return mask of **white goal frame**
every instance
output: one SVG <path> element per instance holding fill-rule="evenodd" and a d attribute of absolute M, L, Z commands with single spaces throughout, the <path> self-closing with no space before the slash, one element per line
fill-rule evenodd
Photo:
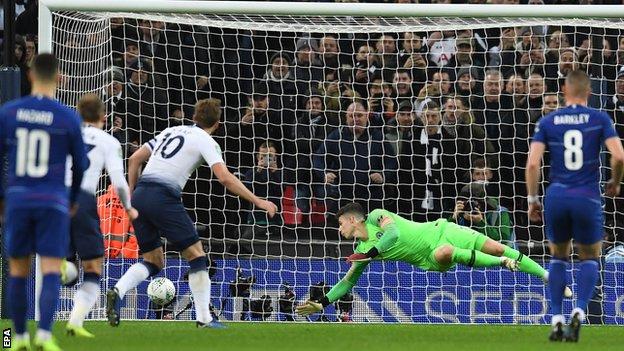
<path fill-rule="evenodd" d="M 177 13 L 225 15 L 281 15 L 304 16 L 341 16 L 356 17 L 360 16 L 379 17 L 424 17 L 519 18 L 523 17 L 536 18 L 586 19 L 599 18 L 624 18 L 624 5 L 482 5 L 460 4 L 397 4 L 375 3 L 320 3 L 236 1 L 170 0 L 106 0 L 102 1 L 84 0 L 39 0 L 38 49 L 40 53 L 49 53 L 53 50 L 52 31 L 52 11 L 108 12 L 126 12 Z M 36 258 L 35 297 L 35 319 L 39 320 L 39 308 L 38 304 L 41 282 L 40 261 Z"/>

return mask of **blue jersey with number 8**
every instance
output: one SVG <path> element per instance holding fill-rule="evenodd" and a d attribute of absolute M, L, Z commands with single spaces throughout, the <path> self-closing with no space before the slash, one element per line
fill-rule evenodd
<path fill-rule="evenodd" d="M 602 145 L 606 139 L 617 136 L 612 120 L 607 114 L 594 109 L 578 105 L 570 105 L 546 116 L 540 120 L 535 130 L 534 141 L 541 142 L 545 144 L 550 153 L 550 184 L 549 195 L 553 192 L 564 195 L 600 197 L 600 153 Z"/>
<path fill-rule="evenodd" d="M 87 159 L 80 126 L 80 117 L 75 111 L 53 99 L 41 96 L 28 96 L 5 104 L 0 110 L 0 156 L 7 158 L 6 171 L 6 189 L 0 194 L 5 197 L 7 206 L 13 208 L 48 208 L 53 207 L 67 211 L 70 200 L 74 200 L 78 192 L 83 173 L 87 165 Z M 72 157 L 74 170 L 78 179 L 78 184 L 72 185 L 71 195 L 66 186 L 65 179 L 68 155 Z"/>

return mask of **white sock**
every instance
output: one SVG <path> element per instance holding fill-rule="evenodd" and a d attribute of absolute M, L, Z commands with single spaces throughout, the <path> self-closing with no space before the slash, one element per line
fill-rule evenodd
<path fill-rule="evenodd" d="M 36 339 L 40 341 L 44 342 L 51 339 L 51 332 L 46 330 L 40 329 L 38 329 L 36 335 Z"/>
<path fill-rule="evenodd" d="M 209 309 L 211 289 L 211 282 L 207 271 L 203 270 L 195 272 L 189 274 L 189 285 L 193 296 L 196 312 L 197 321 L 204 323 L 210 323 L 213 319 Z"/>
<path fill-rule="evenodd" d="M 99 284 L 91 281 L 87 281 L 82 283 L 82 284 L 76 293 L 74 299 L 74 303 L 68 324 L 82 328 L 84 320 L 94 305 L 99 295 Z"/>
<path fill-rule="evenodd" d="M 554 326 L 558 323 L 563 323 L 561 324 L 565 325 L 566 321 L 564 316 L 561 314 L 557 314 L 559 315 L 553 315 L 551 322 L 551 325 Z"/>
<path fill-rule="evenodd" d="M 15 341 L 30 340 L 28 332 L 26 332 L 22 334 L 16 334 L 14 337 Z"/>
<path fill-rule="evenodd" d="M 586 318 L 585 311 L 582 309 L 577 307 L 573 309 L 570 315 L 572 317 L 575 313 L 579 313 L 580 317 L 580 321 L 583 323 L 584 323 Z"/>
<path fill-rule="evenodd" d="M 139 262 L 132 265 L 124 274 L 118 281 L 115 286 L 118 290 L 120 299 L 123 299 L 126 293 L 137 286 L 143 281 L 149 277 L 149 271 L 147 267 L 143 264 Z"/>
<path fill-rule="evenodd" d="M 542 280 L 545 281 L 543 282 L 547 284 L 549 279 L 549 272 L 547 271 L 545 271 L 545 273 L 543 277 L 542 276 Z"/>

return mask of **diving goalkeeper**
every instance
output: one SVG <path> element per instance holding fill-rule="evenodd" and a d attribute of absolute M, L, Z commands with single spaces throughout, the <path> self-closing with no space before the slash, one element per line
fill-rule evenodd
<path fill-rule="evenodd" d="M 472 267 L 492 267 L 501 266 L 513 271 L 521 271 L 539 277 L 547 284 L 548 272 L 533 260 L 514 249 L 493 240 L 469 228 L 441 219 L 432 222 L 418 223 L 403 218 L 394 213 L 380 209 L 373 210 L 367 217 L 361 206 L 356 203 L 349 203 L 337 212 L 340 234 L 347 239 L 356 238 L 358 242 L 355 253 L 348 257 L 347 261 L 353 264 L 343 279 L 337 284 L 323 297 L 317 301 L 309 300 L 296 308 L 297 313 L 306 316 L 320 311 L 328 305 L 338 300 L 354 287 L 370 260 L 404 261 L 424 270 L 444 272 L 450 269 L 457 263 Z M 565 296 L 572 297 L 572 291 L 565 286 Z"/>

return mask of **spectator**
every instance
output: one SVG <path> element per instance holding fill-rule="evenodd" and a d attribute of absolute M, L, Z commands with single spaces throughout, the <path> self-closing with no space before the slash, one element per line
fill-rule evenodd
<path fill-rule="evenodd" d="M 322 63 L 322 67 L 326 68 L 334 69 L 338 69 L 340 66 L 340 60 L 339 58 L 340 54 L 337 36 L 334 34 L 326 34 L 321 38 L 319 47 L 320 53 L 320 58 Z"/>
<path fill-rule="evenodd" d="M 551 91 L 561 91 L 565 77 L 572 71 L 578 69 L 579 63 L 575 49 L 571 47 L 560 49 L 559 60 L 557 66 L 558 70 L 554 73 L 547 75 L 547 89 Z"/>
<path fill-rule="evenodd" d="M 166 100 L 161 91 L 155 90 L 153 83 L 152 67 L 148 60 L 141 59 L 137 59 L 132 64 L 127 71 L 130 77 L 129 81 L 125 85 L 124 99 L 116 104 L 116 109 L 121 115 L 125 115 L 126 140 L 134 147 L 138 147 L 153 138 L 156 133 L 166 127 L 167 123 L 167 119 L 162 117 L 167 117 L 166 106 Z"/>
<path fill-rule="evenodd" d="M 567 35 L 560 30 L 555 30 L 550 36 L 548 40 L 548 44 L 545 55 L 546 63 L 546 72 L 547 76 L 551 77 L 555 76 L 560 59 L 560 55 L 563 51 L 565 49 L 571 48 L 571 46 Z"/>
<path fill-rule="evenodd" d="M 399 103 L 405 100 L 410 100 L 414 97 L 414 92 L 412 89 L 412 79 L 410 70 L 402 68 L 397 70 L 396 70 L 393 76 L 393 82 L 397 100 Z"/>
<path fill-rule="evenodd" d="M 426 40 L 426 44 L 428 48 L 429 56 L 429 62 L 434 64 L 438 67 L 445 67 L 452 59 L 456 52 L 455 39 L 456 31 L 452 30 L 447 31 L 443 31 L 431 32 Z"/>
<path fill-rule="evenodd" d="M 444 208 L 442 203 L 443 199 L 442 187 L 444 183 L 455 185 L 455 179 L 451 177 L 444 178 L 443 168 L 454 170 L 453 165 L 449 167 L 447 154 L 452 160 L 456 156 L 444 148 L 442 136 L 441 114 L 439 105 L 435 101 L 425 100 L 422 104 L 420 115 L 421 126 L 416 133 L 416 142 L 414 148 L 414 154 L 418 156 L 415 160 L 414 167 L 418 172 L 414 183 L 421 184 L 419 194 L 416 198 L 420 200 L 420 207 L 416 214 L 419 221 L 428 221 L 440 217 Z"/>
<path fill-rule="evenodd" d="M 613 97 L 609 100 L 605 108 L 606 111 L 611 114 L 612 118 L 613 119 L 620 138 L 624 138 L 624 69 L 621 69 L 618 73 L 617 78 L 615 84 L 615 93 Z"/>
<path fill-rule="evenodd" d="M 521 75 L 513 74 L 508 77 L 507 82 L 505 86 L 505 93 L 513 97 L 513 103 L 514 109 L 521 109 L 526 110 L 527 106 L 527 89 L 525 80 Z"/>
<path fill-rule="evenodd" d="M 420 91 L 425 83 L 427 82 L 427 65 L 425 47 L 422 43 L 422 38 L 419 34 L 411 32 L 403 32 L 402 49 L 398 55 L 398 67 L 402 67 L 411 70 L 411 75 L 413 83 L 413 91 Z"/>
<path fill-rule="evenodd" d="M 38 0 L 29 0 L 25 7 L 25 10 L 18 15 L 15 21 L 15 33 L 23 36 L 32 35 L 34 36 L 38 34 Z"/>
<path fill-rule="evenodd" d="M 132 39 L 126 39 L 124 45 L 125 50 L 123 53 L 123 61 L 120 61 L 119 64 L 120 67 L 128 67 L 139 58 L 139 42 Z"/>
<path fill-rule="evenodd" d="M 150 59 L 153 67 L 153 74 L 154 88 L 161 94 L 166 94 L 168 99 L 168 111 L 171 116 L 180 119 L 184 117 L 182 102 L 182 77 L 180 41 L 178 36 L 179 30 L 174 24 L 172 28 L 167 28 L 163 21 L 138 20 L 139 38 L 139 49 L 141 57 Z M 190 101 L 193 105 L 196 101 Z"/>
<path fill-rule="evenodd" d="M 254 211 L 247 219 L 247 224 L 268 225 L 266 224 L 280 225 L 282 220 L 279 214 L 281 206 L 281 200 L 283 196 L 283 183 L 282 172 L 279 165 L 279 155 L 276 146 L 273 142 L 268 141 L 262 143 L 259 147 L 256 154 L 256 166 L 245 173 L 243 182 L 248 189 L 258 196 L 266 199 L 274 203 L 278 209 L 278 214 L 272 218 L 268 218 L 266 211 Z"/>
<path fill-rule="evenodd" d="M 324 76 L 317 57 L 318 47 L 316 40 L 309 38 L 302 38 L 296 41 L 296 50 L 294 63 L 294 80 L 297 85 L 297 92 L 301 93 L 306 92 L 313 88 L 315 89 Z"/>
<path fill-rule="evenodd" d="M 433 83 L 439 86 L 438 88 L 442 96 L 449 96 L 451 93 L 452 86 L 449 73 L 446 71 L 438 71 L 433 74 L 432 80 L 432 84 Z"/>
<path fill-rule="evenodd" d="M 375 77 L 381 78 L 380 70 L 378 66 L 377 57 L 374 53 L 372 47 L 366 44 L 360 46 L 355 56 L 355 63 L 353 76 L 354 82 L 354 88 L 360 95 L 369 97 L 366 90 L 369 82 Z"/>
<path fill-rule="evenodd" d="M 383 34 L 377 39 L 375 49 L 378 58 L 377 60 L 378 62 L 384 70 L 390 70 L 398 68 L 398 60 L 396 40 L 394 36 L 390 34 Z"/>
<path fill-rule="evenodd" d="M 20 92 L 21 96 L 24 96 L 30 94 L 31 87 L 29 78 L 28 73 L 30 69 L 26 61 L 26 43 L 23 37 L 19 35 L 15 35 L 15 46 L 14 50 L 15 60 L 16 65 L 20 68 Z"/>
<path fill-rule="evenodd" d="M 384 195 L 384 184 L 393 184 L 396 180 L 396 163 L 390 145 L 385 142 L 382 132 L 378 128 L 369 126 L 368 112 L 361 102 L 357 101 L 351 103 L 346 110 L 346 125 L 330 133 L 313 156 L 313 163 L 317 177 L 324 180 L 325 188 L 317 189 L 319 198 L 325 199 L 327 211 L 334 214 L 337 210 L 340 202 L 356 201 L 362 203 L 367 209 L 381 208 Z"/>
<path fill-rule="evenodd" d="M 417 169 L 416 165 L 421 164 L 417 159 L 422 156 L 416 153 L 420 149 L 416 145 L 420 137 L 420 128 L 415 125 L 415 116 L 413 106 L 411 100 L 404 100 L 399 104 L 396 119 L 396 125 L 386 127 L 386 139 L 391 144 L 394 154 L 397 155 L 397 191 L 398 189 L 396 207 L 397 213 L 407 218 L 412 218 L 417 213 L 422 212 L 421 205 L 423 196 L 422 191 L 422 184 L 418 184 L 416 181 L 420 176 L 422 169 Z"/>
<path fill-rule="evenodd" d="M 27 67 L 31 67 L 33 59 L 36 56 L 38 51 L 37 46 L 37 42 L 38 40 L 36 35 L 34 34 L 29 34 L 25 36 L 25 49 L 26 47 L 25 56 L 25 62 Z"/>
<path fill-rule="evenodd" d="M 280 115 L 278 125 L 278 129 L 281 125 L 282 130 L 281 135 L 292 135 L 292 128 L 294 127 L 295 119 L 296 97 L 297 93 L 295 84 L 293 80 L 293 74 L 291 68 L 291 60 L 289 56 L 283 53 L 276 53 L 271 57 L 269 68 L 263 78 L 266 82 L 268 86 L 268 92 L 272 102 L 272 106 L 276 115 Z"/>
<path fill-rule="evenodd" d="M 469 66 L 474 67 L 477 69 L 482 69 L 485 65 L 481 59 L 481 55 L 477 55 L 474 50 L 472 37 L 458 37 L 455 41 L 456 51 L 454 57 L 447 63 L 446 67 L 456 67 Z"/>
<path fill-rule="evenodd" d="M 312 169 L 312 163 L 313 153 L 317 151 L 328 135 L 338 127 L 339 122 L 337 119 L 329 121 L 326 115 L 322 97 L 318 90 L 314 89 L 307 93 L 303 103 L 304 109 L 299 113 L 294 131 L 295 148 L 288 153 L 294 155 L 296 159 L 290 161 L 288 165 L 291 169 L 296 170 L 297 207 L 305 213 L 310 212 L 311 184 L 315 183 L 322 184 L 325 179 L 315 178 Z"/>
<path fill-rule="evenodd" d="M 563 102 L 558 93 L 554 92 L 546 92 L 544 95 L 543 99 L 542 116 L 545 116 L 550 113 L 553 112 L 558 109 L 563 105 Z"/>
<path fill-rule="evenodd" d="M 543 96 L 546 90 L 545 88 L 544 77 L 539 73 L 535 72 L 535 73 L 530 74 L 527 80 L 528 93 L 528 97 L 527 101 L 528 109 L 530 120 L 535 122 L 541 115 L 543 103 Z"/>
<path fill-rule="evenodd" d="M 486 139 L 486 133 L 482 126 L 473 123 L 473 118 L 463 100 L 458 97 L 448 97 L 445 101 L 442 119 L 442 130 L 443 138 L 450 141 L 454 144 L 456 157 L 455 158 L 457 172 L 460 173 L 466 172 L 470 167 L 472 160 L 478 157 L 492 156 L 494 153 L 494 147 L 491 142 Z M 464 178 L 459 174 L 455 177 L 458 179 Z"/>
<path fill-rule="evenodd" d="M 513 232 L 513 226 L 512 217 L 508 209 L 499 205 L 499 203 L 494 197 L 487 196 L 484 185 L 479 183 L 471 183 L 463 188 L 453 210 L 453 214 L 449 220 L 463 226 L 469 227 L 487 236 L 492 239 L 503 243 L 511 247 L 515 247 L 515 236 Z"/>
<path fill-rule="evenodd" d="M 279 166 L 279 156 L 275 145 L 271 142 L 264 142 L 259 147 L 256 153 L 256 163 L 254 167 L 245 173 L 242 181 L 247 188 L 251 191 L 274 203 L 278 208 L 278 212 L 273 218 L 269 218 L 265 212 L 261 211 L 254 211 L 248 214 L 246 220 L 246 224 L 240 225 L 240 234 L 235 243 L 230 244 L 225 252 L 235 255 L 246 255 L 254 253 L 253 244 L 255 240 L 260 239 L 268 240 L 267 235 L 280 237 L 280 227 L 283 221 L 280 214 L 281 204 L 281 200 L 283 196 L 283 185 L 282 172 Z"/>
<path fill-rule="evenodd" d="M 501 34 L 499 44 L 493 47 L 489 50 L 489 62 L 488 66 L 494 68 L 499 68 L 501 72 L 507 73 L 508 72 L 514 72 L 516 65 L 520 62 L 521 54 L 516 49 L 516 29 L 511 27 L 501 29 Z"/>
<path fill-rule="evenodd" d="M 268 94 L 266 86 L 259 84 L 254 89 L 254 93 L 249 100 L 248 106 L 243 109 L 240 113 L 240 119 L 238 123 L 234 122 L 228 126 L 225 143 L 226 154 L 229 154 L 228 163 L 240 168 L 242 173 L 254 164 L 253 152 L 259 148 L 261 144 L 268 140 L 278 143 L 282 141 L 282 133 L 280 117 L 276 112 L 274 105 L 273 98 Z"/>
<path fill-rule="evenodd" d="M 463 98 L 465 100 L 471 105 L 471 101 L 475 96 L 479 94 L 480 90 L 477 84 L 477 80 L 480 79 L 476 69 L 471 67 L 463 67 L 458 70 L 457 77 L 457 81 L 455 89 L 456 94 Z"/>

